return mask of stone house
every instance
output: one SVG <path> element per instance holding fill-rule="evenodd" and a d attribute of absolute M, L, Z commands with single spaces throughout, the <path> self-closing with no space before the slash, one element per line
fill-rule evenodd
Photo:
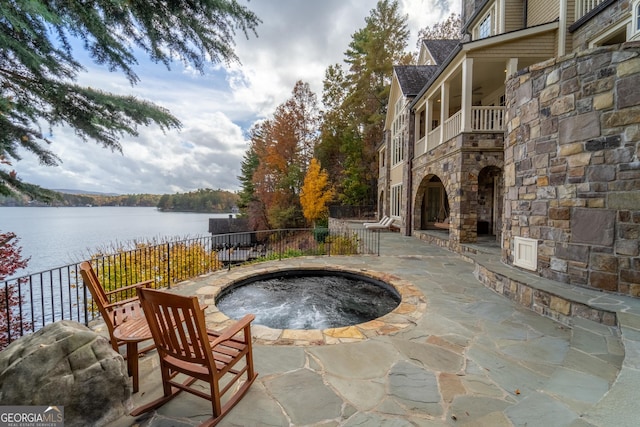
<path fill-rule="evenodd" d="M 392 216 L 403 232 L 462 253 L 467 244 L 485 243 L 499 245 L 503 262 L 561 282 L 640 297 L 640 89 L 640 0 L 462 0 L 463 39 L 459 41 L 424 41 L 418 66 L 395 67 L 385 124 L 385 138 L 379 148 L 379 213 Z"/>

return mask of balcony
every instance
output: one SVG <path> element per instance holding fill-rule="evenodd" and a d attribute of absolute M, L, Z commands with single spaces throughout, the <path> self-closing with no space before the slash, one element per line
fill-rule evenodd
<path fill-rule="evenodd" d="M 577 21 L 581 18 L 586 15 L 591 11 L 599 6 L 607 0 L 576 0 L 576 12 L 575 21 Z"/>
<path fill-rule="evenodd" d="M 415 147 L 415 155 L 419 156 L 433 149 L 442 143 L 451 139 L 464 132 L 464 126 L 462 120 L 462 111 L 460 110 L 447 119 L 442 126 L 439 126 L 428 132 L 426 136 L 418 140 Z M 505 107 L 483 106 L 475 106 L 471 108 L 471 132 L 504 132 L 505 128 Z"/>

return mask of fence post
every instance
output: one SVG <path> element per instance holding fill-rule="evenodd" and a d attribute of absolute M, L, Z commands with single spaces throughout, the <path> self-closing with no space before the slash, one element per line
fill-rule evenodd
<path fill-rule="evenodd" d="M 170 290 L 171 286 L 171 261 L 170 248 L 170 244 L 168 241 L 166 245 L 167 247 L 167 276 L 166 274 L 167 280 L 167 286 Z"/>
<path fill-rule="evenodd" d="M 228 271 L 232 270 L 231 269 L 231 253 L 232 255 L 231 248 L 231 233 L 227 233 L 227 249 L 228 267 Z"/>

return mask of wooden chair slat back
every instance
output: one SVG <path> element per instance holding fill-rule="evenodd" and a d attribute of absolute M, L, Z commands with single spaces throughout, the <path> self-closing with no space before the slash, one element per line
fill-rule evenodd
<path fill-rule="evenodd" d="M 105 321 L 109 320 L 114 321 L 110 318 L 109 314 L 104 308 L 110 303 L 105 292 L 90 263 L 85 261 L 80 264 L 81 275 L 85 284 L 89 289 L 89 290 Z"/>
<path fill-rule="evenodd" d="M 211 350 L 206 330 L 204 315 L 199 305 L 197 297 L 186 297 L 152 289 L 139 289 L 139 297 L 157 347 L 158 351 L 184 361 L 206 365 L 210 362 Z"/>

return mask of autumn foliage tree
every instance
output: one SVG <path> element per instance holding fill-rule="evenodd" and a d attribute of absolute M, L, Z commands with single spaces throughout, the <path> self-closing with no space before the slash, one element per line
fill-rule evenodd
<path fill-rule="evenodd" d="M 10 339 L 14 340 L 25 332 L 32 331 L 32 326 L 30 322 L 25 322 L 20 316 L 20 312 L 19 308 L 23 301 L 18 288 L 19 280 L 12 284 L 6 282 L 0 291 L 0 350 L 7 346 Z M 12 275 L 18 270 L 26 267 L 28 263 L 28 259 L 23 259 L 21 253 L 22 248 L 17 245 L 18 239 L 14 233 L 9 232 L 7 233 L 0 233 L 0 281 L 4 280 L 8 277 Z"/>
<path fill-rule="evenodd" d="M 243 187 L 241 194 L 242 205 L 251 220 L 254 229 L 269 229 L 298 227 L 305 224 L 299 197 L 306 171 L 313 154 L 316 143 L 320 117 L 316 97 L 306 82 L 298 81 L 293 89 L 292 96 L 277 108 L 272 117 L 254 126 L 250 132 L 251 142 L 243 163 L 241 180 Z"/>
<path fill-rule="evenodd" d="M 305 219 L 315 226 L 316 221 L 328 218 L 328 203 L 334 196 L 334 192 L 329 183 L 328 173 L 322 169 L 320 164 L 315 158 L 311 160 L 300 195 L 300 201 Z"/>
<path fill-rule="evenodd" d="M 426 39 L 429 40 L 460 40 L 462 37 L 462 24 L 460 14 L 451 13 L 446 20 L 436 23 L 432 26 L 428 26 L 421 29 L 418 34 L 417 46 L 418 50 L 421 48 L 422 40 Z"/>

